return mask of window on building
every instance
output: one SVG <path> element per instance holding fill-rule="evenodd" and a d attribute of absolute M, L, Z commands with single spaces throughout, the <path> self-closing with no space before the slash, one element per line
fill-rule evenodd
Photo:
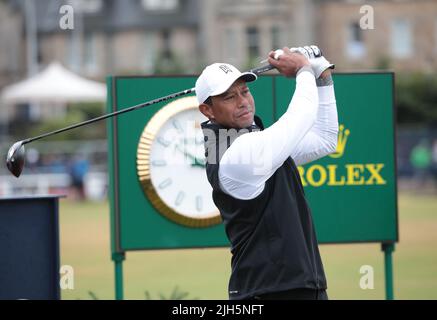
<path fill-rule="evenodd" d="M 255 58 L 259 57 L 260 53 L 259 40 L 259 32 L 257 28 L 255 27 L 248 27 L 246 31 L 247 38 L 248 50 L 249 59 Z"/>
<path fill-rule="evenodd" d="M 277 26 L 273 26 L 271 29 L 271 46 L 272 50 L 277 49 L 283 47 L 281 39 L 281 35 L 280 28 Z"/>
<path fill-rule="evenodd" d="M 391 46 L 391 52 L 394 57 L 399 58 L 405 58 L 411 56 L 412 52 L 412 32 L 411 23 L 408 19 L 398 18 L 391 21 L 391 36 L 390 40 Z"/>
<path fill-rule="evenodd" d="M 141 54 L 143 58 L 143 67 L 145 72 L 148 73 L 153 73 L 156 61 L 156 51 L 155 34 L 150 32 L 146 32 L 143 37 L 143 50 Z"/>
<path fill-rule="evenodd" d="M 84 63 L 85 67 L 88 72 L 96 72 L 97 70 L 97 50 L 96 37 L 94 33 L 87 33 L 85 34 L 84 45 Z"/>
<path fill-rule="evenodd" d="M 356 59 L 363 57 L 366 53 L 365 43 L 363 37 L 363 31 L 360 27 L 359 22 L 353 22 L 348 25 L 347 30 L 347 34 L 346 53 L 349 58 Z"/>
<path fill-rule="evenodd" d="M 225 40 L 224 50 L 223 55 L 223 59 L 226 60 L 232 61 L 236 58 L 237 54 L 237 43 L 236 34 L 234 30 L 229 28 L 227 29 L 226 29 L 224 34 Z"/>
<path fill-rule="evenodd" d="M 85 1 L 83 0 L 79 2 L 80 10 L 85 13 L 94 13 L 99 12 L 102 8 L 102 0 L 89 0 Z M 73 6 L 75 6 L 75 2 L 73 2 Z"/>
<path fill-rule="evenodd" d="M 434 50 L 437 54 L 437 17 L 435 21 L 434 36 Z"/>
<path fill-rule="evenodd" d="M 67 43 L 67 49 L 68 55 L 67 60 L 67 64 L 70 69 L 74 71 L 79 71 L 80 65 L 79 61 L 80 57 L 78 53 L 77 44 L 77 36 L 76 36 L 72 33 L 71 32 Z"/>
<path fill-rule="evenodd" d="M 179 4 L 179 0 L 142 0 L 143 7 L 147 10 L 154 11 L 168 11 L 175 10 L 178 8 Z"/>
<path fill-rule="evenodd" d="M 163 42 L 162 51 L 162 58 L 166 59 L 170 59 L 172 58 L 171 45 L 171 38 L 170 31 L 168 30 L 163 30 L 162 35 L 162 44 Z"/>

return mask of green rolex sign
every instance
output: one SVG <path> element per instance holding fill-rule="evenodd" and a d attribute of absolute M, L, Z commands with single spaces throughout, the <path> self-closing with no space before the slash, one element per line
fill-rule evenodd
<path fill-rule="evenodd" d="M 211 188 L 206 178 L 203 139 L 200 123 L 206 119 L 197 109 L 196 98 L 186 97 L 167 103 L 162 103 L 114 118 L 108 121 L 111 222 L 111 234 L 112 252 L 116 256 L 130 250 L 229 246 L 219 214 L 212 201 Z M 352 74 L 335 74 L 334 79 L 339 121 L 338 147 L 335 153 L 298 168 L 315 221 L 319 242 L 325 243 L 379 242 L 392 244 L 398 240 L 395 150 L 395 129 L 392 73 L 358 73 Z M 108 77 L 108 111 L 113 112 L 146 101 L 191 87 L 195 84 L 196 76 L 167 78 L 163 77 Z M 255 100 L 257 113 L 268 127 L 285 112 L 294 91 L 295 81 L 281 76 L 263 76 L 249 85 Z"/>

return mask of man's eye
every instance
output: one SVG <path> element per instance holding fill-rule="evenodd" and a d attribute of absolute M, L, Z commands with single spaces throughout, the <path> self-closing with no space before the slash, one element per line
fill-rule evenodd
<path fill-rule="evenodd" d="M 228 95 L 230 96 L 226 96 L 225 99 L 226 100 L 230 100 L 234 98 L 236 96 L 232 95 Z"/>
<path fill-rule="evenodd" d="M 247 90 L 243 90 L 243 95 L 246 95 L 250 92 L 249 89 L 245 89 Z"/>

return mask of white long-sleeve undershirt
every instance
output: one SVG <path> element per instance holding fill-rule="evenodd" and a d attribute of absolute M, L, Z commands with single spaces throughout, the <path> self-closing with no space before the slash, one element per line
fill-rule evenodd
<path fill-rule="evenodd" d="M 284 162 L 290 155 L 297 165 L 308 163 L 335 151 L 337 142 L 338 123 L 336 102 L 333 85 L 317 87 L 314 76 L 310 71 L 303 71 L 296 76 L 296 89 L 286 112 L 271 126 L 262 131 L 252 132 L 239 136 L 226 151 L 220 161 L 219 172 L 219 179 L 222 190 L 235 198 L 247 200 L 255 198 L 263 191 L 265 183 Z"/>

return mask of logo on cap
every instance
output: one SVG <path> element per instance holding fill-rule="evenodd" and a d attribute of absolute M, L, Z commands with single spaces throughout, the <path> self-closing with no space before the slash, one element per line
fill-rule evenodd
<path fill-rule="evenodd" d="M 232 70 L 226 65 L 220 65 L 219 68 L 226 74 L 230 72 L 232 72 Z"/>

